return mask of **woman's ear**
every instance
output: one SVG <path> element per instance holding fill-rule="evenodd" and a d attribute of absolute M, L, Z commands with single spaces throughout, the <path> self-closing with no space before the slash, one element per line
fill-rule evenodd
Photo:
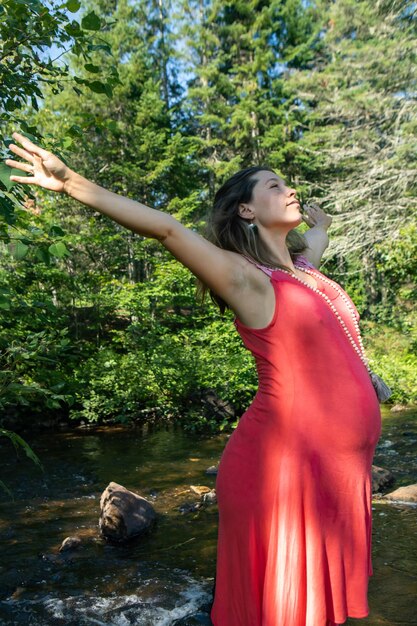
<path fill-rule="evenodd" d="M 255 217 L 253 211 L 247 204 L 241 203 L 239 206 L 238 210 L 239 216 L 243 218 L 243 219 L 247 219 L 249 220 L 254 218 Z"/>

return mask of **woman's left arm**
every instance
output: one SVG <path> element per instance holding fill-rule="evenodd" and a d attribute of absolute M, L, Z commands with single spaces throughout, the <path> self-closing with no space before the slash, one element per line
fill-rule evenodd
<path fill-rule="evenodd" d="M 329 244 L 329 239 L 327 231 L 332 222 L 332 217 L 324 212 L 317 204 L 313 203 L 304 206 L 304 210 L 303 221 L 311 228 L 303 234 L 309 246 L 307 250 L 303 252 L 303 256 L 318 269 L 320 265 L 321 259 L 324 252 Z"/>

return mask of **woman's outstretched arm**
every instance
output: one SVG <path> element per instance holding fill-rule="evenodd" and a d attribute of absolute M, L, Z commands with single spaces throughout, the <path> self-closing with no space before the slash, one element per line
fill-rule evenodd
<path fill-rule="evenodd" d="M 28 163 L 6 160 L 7 165 L 20 169 L 32 174 L 32 176 L 10 176 L 11 180 L 20 183 L 36 185 L 46 189 L 60 193 L 64 193 L 82 203 L 103 213 L 127 228 L 142 235 L 164 240 L 170 225 L 170 215 L 156 210 L 107 190 L 78 174 L 69 168 L 56 156 L 38 146 L 25 137 L 17 133 L 13 133 L 13 138 L 19 142 L 23 148 L 10 143 L 9 149 L 19 156 L 25 159 Z"/>
<path fill-rule="evenodd" d="M 23 162 L 7 159 L 6 164 L 31 174 L 27 176 L 11 176 L 10 179 L 19 183 L 36 185 L 49 190 L 65 194 L 109 217 L 125 227 L 143 236 L 157 239 L 182 263 L 195 275 L 227 302 L 238 301 L 240 291 L 245 282 L 245 269 L 248 264 L 240 255 L 219 248 L 190 229 L 186 228 L 172 216 L 168 214 L 104 189 L 70 169 L 57 156 L 35 144 L 19 133 L 13 133 L 13 137 L 22 147 L 12 144 L 8 145 L 11 151 L 27 162 Z"/>

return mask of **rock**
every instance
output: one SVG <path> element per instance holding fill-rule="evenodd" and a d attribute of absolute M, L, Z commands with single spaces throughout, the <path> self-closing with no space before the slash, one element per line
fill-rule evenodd
<path fill-rule="evenodd" d="M 212 504 L 217 503 L 217 498 L 215 489 L 212 489 L 206 486 L 197 486 L 191 485 L 190 490 L 200 496 L 200 502 L 196 503 L 186 503 L 180 506 L 179 509 L 182 513 L 192 512 L 196 510 L 202 506 L 202 504 Z"/>
<path fill-rule="evenodd" d="M 200 509 L 202 505 L 201 501 L 197 502 L 187 502 L 183 504 L 179 507 L 179 511 L 183 514 L 191 513 L 196 511 Z"/>
<path fill-rule="evenodd" d="M 217 503 L 217 497 L 215 489 L 211 489 L 208 493 L 203 494 L 202 499 L 203 502 L 207 504 L 213 504 Z"/>
<path fill-rule="evenodd" d="M 409 407 L 406 405 L 398 404 L 394 404 L 390 409 L 390 412 L 400 412 L 405 410 Z"/>
<path fill-rule="evenodd" d="M 206 469 L 206 474 L 217 474 L 218 472 L 218 467 L 216 466 L 210 466 L 210 467 Z"/>
<path fill-rule="evenodd" d="M 72 550 L 79 548 L 81 544 L 81 540 L 79 537 L 75 536 L 73 537 L 67 537 L 62 543 L 59 549 L 59 552 L 62 552 Z"/>
<path fill-rule="evenodd" d="M 13 593 L 11 594 L 10 599 L 15 600 L 13 601 L 20 600 L 21 596 L 25 593 L 27 589 L 24 587 L 17 587 Z"/>
<path fill-rule="evenodd" d="M 234 408 L 230 402 L 219 397 L 216 391 L 211 388 L 200 388 L 189 395 L 189 402 L 195 406 L 199 406 L 204 415 L 211 418 L 215 417 L 220 420 L 235 417 L 236 413 Z"/>
<path fill-rule="evenodd" d="M 394 475 L 388 470 L 378 466 L 372 465 L 372 493 L 378 493 L 382 491 L 392 485 L 395 481 Z"/>
<path fill-rule="evenodd" d="M 401 487 L 400 487 L 392 492 L 384 495 L 384 499 L 391 501 L 397 501 L 411 503 L 417 503 L 417 483 Z"/>
<path fill-rule="evenodd" d="M 190 490 L 200 496 L 207 493 L 211 491 L 211 488 L 206 486 L 199 486 L 191 485 L 190 488 Z"/>
<path fill-rule="evenodd" d="M 130 491 L 117 483 L 111 482 L 102 494 L 100 501 L 101 514 L 100 516 L 99 525 L 102 535 L 107 539 L 117 542 L 123 542 L 142 534 L 150 528 L 156 519 L 156 514 L 152 504 L 148 502 L 145 498 Z"/>

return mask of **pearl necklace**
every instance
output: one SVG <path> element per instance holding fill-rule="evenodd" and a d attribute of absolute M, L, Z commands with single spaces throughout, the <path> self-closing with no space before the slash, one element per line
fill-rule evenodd
<path fill-rule="evenodd" d="M 349 340 L 352 346 L 364 364 L 369 373 L 371 374 L 371 370 L 368 364 L 368 360 L 365 355 L 365 352 L 361 336 L 358 322 L 352 305 L 338 285 L 323 275 L 320 275 L 320 280 L 334 287 L 346 305 L 351 315 L 353 323 L 358 339 L 358 346 L 353 338 L 349 330 L 342 317 L 337 310 L 333 303 L 328 296 L 315 287 L 304 281 L 290 271 L 280 268 L 276 268 L 276 270 L 284 272 L 292 276 L 297 280 L 321 296 L 327 303 L 339 321 Z M 315 272 L 295 265 L 296 268 L 316 278 L 318 278 Z"/>

